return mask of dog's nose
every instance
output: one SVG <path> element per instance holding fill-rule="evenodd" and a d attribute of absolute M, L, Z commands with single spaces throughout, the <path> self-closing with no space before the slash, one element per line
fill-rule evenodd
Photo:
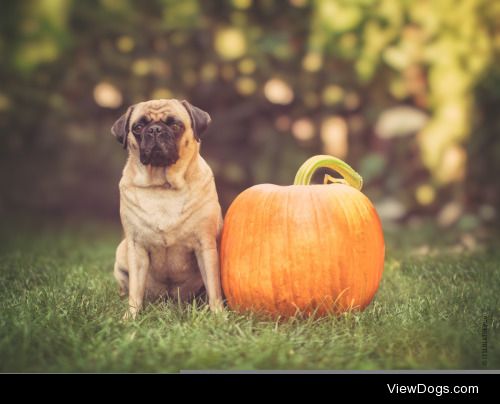
<path fill-rule="evenodd" d="M 162 127 L 159 125 L 153 124 L 155 125 L 151 125 L 147 130 L 147 133 L 151 135 L 155 136 L 159 135 L 162 131 Z"/>

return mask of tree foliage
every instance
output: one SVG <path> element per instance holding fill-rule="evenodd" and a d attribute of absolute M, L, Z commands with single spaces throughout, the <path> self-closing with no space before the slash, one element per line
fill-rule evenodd
<path fill-rule="evenodd" d="M 214 122 L 202 150 L 215 172 L 222 202 L 226 206 L 242 189 L 258 182 L 291 183 L 296 168 L 310 155 L 323 151 L 346 159 L 365 176 L 366 192 L 377 201 L 399 202 L 403 215 L 425 211 L 438 211 L 443 204 L 453 199 L 463 206 L 499 203 L 498 189 L 488 175 L 500 159 L 497 112 L 499 97 L 498 53 L 500 46 L 500 4 L 485 0 L 438 1 L 416 0 L 230 0 L 213 2 L 192 0 L 119 1 L 115 0 L 34 0 L 22 2 L 5 2 L 0 19 L 0 74 L 4 83 L 0 91 L 0 123 L 3 137 L 1 186 L 10 191 L 2 196 L 4 204 L 19 204 L 33 208 L 74 210 L 104 215 L 116 211 L 116 182 L 124 158 L 108 134 L 112 123 L 130 103 L 152 98 L 186 98 L 210 112 Z"/>

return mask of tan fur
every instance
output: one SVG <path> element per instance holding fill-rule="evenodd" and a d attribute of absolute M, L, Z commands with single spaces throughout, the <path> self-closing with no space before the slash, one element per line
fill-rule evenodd
<path fill-rule="evenodd" d="M 143 305 L 144 298 L 153 299 L 166 296 L 187 300 L 201 291 L 205 285 L 211 310 L 221 309 L 222 305 L 217 240 L 222 227 L 222 217 L 212 171 L 199 152 L 199 144 L 194 137 L 188 112 L 178 100 L 155 100 L 136 104 L 130 120 L 130 127 L 143 114 L 156 121 L 173 115 L 184 123 L 186 129 L 178 141 L 179 159 L 175 164 L 167 167 L 144 166 L 139 159 L 139 147 L 132 133 L 128 132 L 128 146 L 129 154 L 119 186 L 120 192 L 120 214 L 125 237 L 117 249 L 114 273 L 123 294 L 129 294 L 129 310 L 125 317 L 134 317 Z"/>

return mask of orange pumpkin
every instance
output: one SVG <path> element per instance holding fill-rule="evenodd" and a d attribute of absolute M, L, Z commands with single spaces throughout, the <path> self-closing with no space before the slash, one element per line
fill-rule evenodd
<path fill-rule="evenodd" d="M 369 199 L 361 192 L 362 178 L 343 161 L 330 156 L 315 156 L 305 162 L 299 170 L 292 186 L 280 186 L 269 184 L 260 184 L 247 189 L 234 200 L 225 217 L 221 243 L 221 272 L 223 288 L 229 307 L 238 311 L 252 310 L 278 316 L 287 317 L 298 313 L 321 315 L 355 309 L 363 309 L 370 303 L 376 292 L 382 275 L 384 262 L 384 242 L 381 224 L 375 209 Z M 323 167 L 334 169 L 343 176 L 345 180 L 338 180 L 326 175 L 325 184 L 310 185 L 311 177 L 317 169 Z"/>

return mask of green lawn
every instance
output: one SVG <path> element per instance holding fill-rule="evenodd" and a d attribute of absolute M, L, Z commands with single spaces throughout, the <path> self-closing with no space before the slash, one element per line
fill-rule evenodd
<path fill-rule="evenodd" d="M 499 309 L 500 305 L 500 250 L 493 245 L 473 253 L 461 253 L 446 249 L 428 254 L 420 247 L 423 243 L 446 246 L 449 240 L 432 229 L 399 231 L 387 234 L 387 254 L 385 270 L 380 288 L 373 302 L 365 312 L 316 320 L 295 318 L 285 322 L 275 322 L 249 315 L 240 315 L 230 312 L 220 315 L 212 315 L 204 305 L 178 305 L 174 303 L 149 305 L 136 322 L 122 323 L 120 320 L 127 303 L 119 298 L 112 274 L 114 251 L 120 236 L 120 227 L 87 224 L 83 227 L 73 224 L 53 229 L 25 226 L 20 229 L 11 224 L 2 226 L 0 252 L 0 371 L 90 372 L 125 371 L 176 372 L 183 369 L 500 369 Z M 487 368 L 482 360 L 483 323 L 487 325 Z"/>

